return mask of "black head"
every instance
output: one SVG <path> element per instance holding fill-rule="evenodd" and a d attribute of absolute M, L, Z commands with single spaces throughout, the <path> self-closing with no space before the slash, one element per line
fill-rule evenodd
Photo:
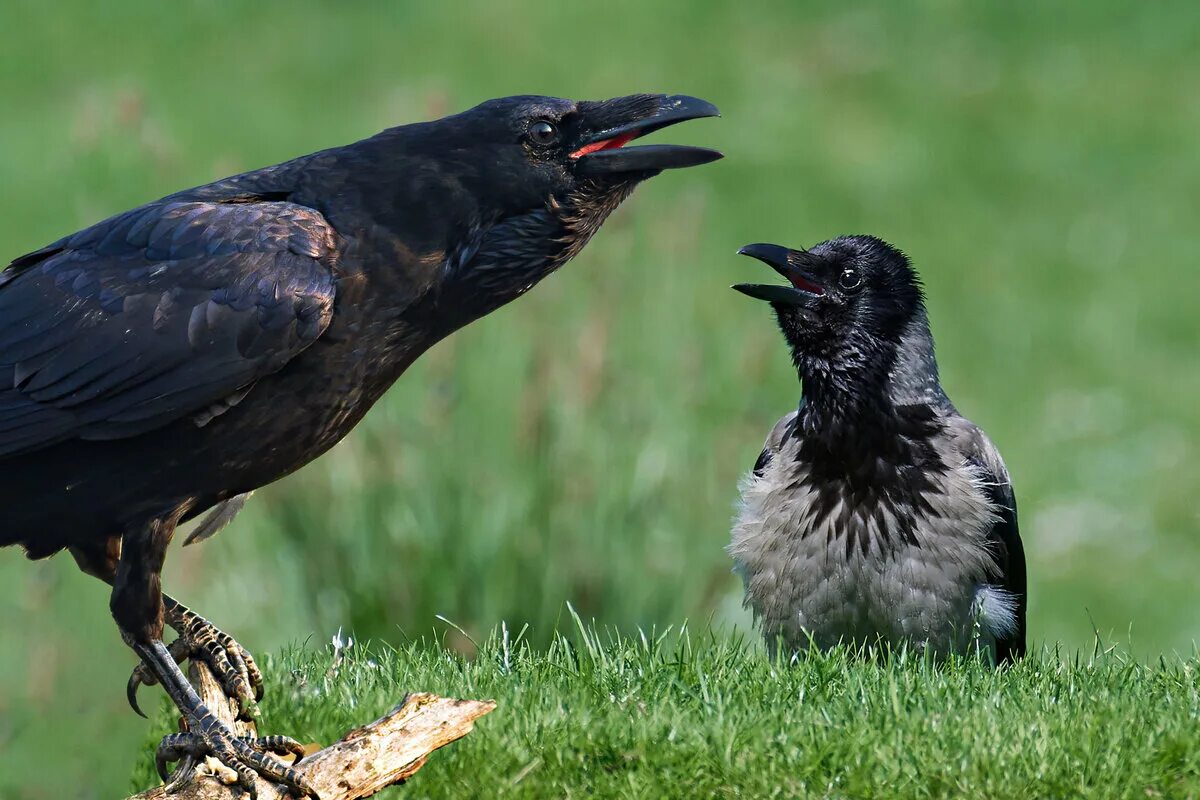
<path fill-rule="evenodd" d="M 678 122 L 719 115 L 711 103 L 691 97 L 641 94 L 600 101 L 575 101 L 545 96 L 518 96 L 490 100 L 459 114 L 402 129 L 406 151 L 435 156 L 443 174 L 454 176 L 455 182 L 485 202 L 480 214 L 503 218 L 582 195 L 596 198 L 622 191 L 664 170 L 707 163 L 722 157 L 719 152 L 704 148 L 674 145 L 626 146 L 634 139 Z"/>
<path fill-rule="evenodd" d="M 491 100 L 460 114 L 427 123 L 402 127 L 379 139 L 400 175 L 401 199 L 390 201 L 389 225 L 404 232 L 405 245 L 423 254 L 422 263 L 440 263 L 437 288 L 438 316 L 447 326 L 458 327 L 495 309 L 522 294 L 577 253 L 637 184 L 665 170 L 704 164 L 720 158 L 722 154 L 705 148 L 661 144 L 630 146 L 630 141 L 676 123 L 719 114 L 712 104 L 692 97 L 640 94 L 603 101 L 574 101 L 550 97 L 522 96 Z"/>
<path fill-rule="evenodd" d="M 732 287 L 751 297 L 769 301 L 775 309 L 782 330 L 798 363 L 803 357 L 832 358 L 851 350 L 895 348 L 914 320 L 923 317 L 923 298 L 919 280 L 904 253 L 876 237 L 860 235 L 839 237 L 805 250 L 792 250 L 772 244 L 752 244 L 738 251 L 767 263 L 788 280 L 790 286 L 741 284 Z"/>

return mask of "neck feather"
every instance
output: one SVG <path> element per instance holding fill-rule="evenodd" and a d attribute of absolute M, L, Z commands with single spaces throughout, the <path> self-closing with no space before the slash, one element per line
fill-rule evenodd
<path fill-rule="evenodd" d="M 922 405 L 938 409 L 953 409 L 941 387 L 927 317 L 923 309 L 919 309 L 896 340 L 884 339 L 859 330 L 822 354 L 796 353 L 795 360 L 802 386 L 801 420 L 808 427 L 825 431 L 875 430 L 897 416 L 899 407 Z"/>

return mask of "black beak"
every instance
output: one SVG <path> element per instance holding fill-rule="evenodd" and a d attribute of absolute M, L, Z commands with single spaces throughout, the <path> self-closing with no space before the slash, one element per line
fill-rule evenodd
<path fill-rule="evenodd" d="M 753 257 L 767 264 L 790 282 L 790 286 L 751 284 L 738 284 L 730 287 L 751 297 L 771 302 L 792 305 L 804 304 L 825 294 L 814 275 L 803 267 L 812 265 L 812 257 L 805 251 L 799 251 L 772 244 L 761 243 L 748 245 L 739 249 L 738 254 Z"/>
<path fill-rule="evenodd" d="M 641 113 L 634 120 L 621 121 L 588 135 L 571 155 L 576 162 L 576 172 L 581 175 L 597 175 L 618 173 L 655 172 L 667 169 L 689 167 L 711 162 L 724 157 L 720 152 L 705 148 L 676 145 L 649 145 L 633 147 L 623 147 L 631 140 L 668 126 L 692 119 L 720 116 L 718 109 L 709 102 L 689 96 L 677 95 L 673 96 L 640 96 L 637 100 L 651 100 L 652 106 L 649 113 Z"/>

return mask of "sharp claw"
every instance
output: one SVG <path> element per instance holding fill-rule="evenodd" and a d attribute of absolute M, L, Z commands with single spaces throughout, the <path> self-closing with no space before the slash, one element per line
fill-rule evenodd
<path fill-rule="evenodd" d="M 132 672 L 127 685 L 127 698 L 130 705 L 135 712 L 144 718 L 147 718 L 146 714 L 141 710 L 136 698 L 137 693 L 142 685 L 158 685 L 158 680 L 143 661 Z M 172 642 L 168 650 L 176 664 L 181 663 L 189 654 L 187 642 L 181 638 Z"/>
<path fill-rule="evenodd" d="M 138 670 L 135 669 L 127 684 L 127 699 L 132 709 L 140 716 L 148 719 L 147 715 L 141 710 L 137 701 L 137 693 L 138 689 L 143 682 L 139 674 Z"/>
<path fill-rule="evenodd" d="M 296 740 L 286 736 L 276 735 L 254 739 L 244 739 L 250 744 L 279 756 L 293 755 L 292 765 L 298 764 L 305 754 L 303 746 Z"/>
<path fill-rule="evenodd" d="M 163 739 L 155 753 L 155 767 L 169 793 L 175 791 L 190 779 L 197 765 L 197 760 L 192 751 L 195 747 L 195 740 L 189 733 L 171 734 Z M 168 772 L 167 764 L 173 761 L 178 761 L 179 765 L 173 773 Z"/>
<path fill-rule="evenodd" d="M 226 738 L 228 731 L 212 731 L 204 735 L 186 732 L 169 735 L 163 738 L 155 754 L 155 766 L 169 794 L 181 788 L 192 778 L 196 768 L 208 753 L 236 772 L 238 785 L 252 798 L 256 789 L 256 773 L 285 789 L 289 796 L 320 798 L 314 788 L 307 782 L 302 774 L 267 757 L 265 752 L 281 756 L 294 755 L 293 765 L 299 762 L 304 753 L 303 746 L 293 738 L 281 735 L 261 737 L 245 736 Z M 167 765 L 173 761 L 178 761 L 179 765 L 173 773 L 168 772 Z M 215 738 L 207 738 L 215 733 Z"/>
<path fill-rule="evenodd" d="M 181 760 L 179 766 L 173 775 L 171 782 L 166 786 L 165 790 L 168 794 L 172 794 L 181 789 L 193 776 L 198 765 L 197 759 L 190 755 L 185 755 Z"/>
<path fill-rule="evenodd" d="M 170 775 L 167 769 L 167 765 L 168 761 L 166 757 L 166 753 L 160 748 L 155 754 L 155 766 L 159 776 L 164 783 L 168 782 Z"/>
<path fill-rule="evenodd" d="M 237 782 L 249 798 L 257 798 L 258 774 L 271 783 L 282 785 L 289 793 L 317 797 L 316 793 L 300 773 L 262 751 L 263 747 L 295 755 L 294 764 L 304 752 L 300 744 L 289 737 L 275 736 L 249 740 L 234 736 L 228 726 L 216 718 L 195 694 L 184 690 L 186 679 L 173 656 L 158 638 L 146 643 L 127 635 L 126 640 L 153 676 L 157 678 L 182 714 L 183 732 L 164 737 L 155 754 L 155 768 L 164 781 L 170 779 L 169 792 L 191 779 L 197 765 L 209 754 L 237 773 Z M 135 671 L 127 689 L 131 704 L 140 714 L 136 704 L 136 687 L 147 680 L 142 673 Z M 166 771 L 169 762 L 179 762 L 173 774 Z M 242 684 L 240 694 L 248 694 L 248 688 Z"/>

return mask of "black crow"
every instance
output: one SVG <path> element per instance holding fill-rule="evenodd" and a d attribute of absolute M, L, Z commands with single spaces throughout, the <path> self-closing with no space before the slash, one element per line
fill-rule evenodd
<path fill-rule="evenodd" d="M 32 559 L 69 549 L 83 570 L 112 584 L 111 610 L 124 639 L 143 662 L 129 683 L 131 704 L 138 682 L 160 682 L 185 717 L 191 734 L 164 744 L 159 759 L 188 754 L 180 769 L 209 752 L 238 772 L 240 784 L 253 794 L 256 772 L 295 791 L 310 792 L 299 775 L 234 736 L 206 710 L 176 664 L 181 657 L 204 657 L 233 695 L 248 703 L 262 688 L 253 660 L 236 642 L 159 590 L 165 550 L 178 524 L 214 508 L 197 535 L 207 537 L 234 515 L 249 492 L 299 469 L 341 440 L 413 361 L 438 340 L 523 294 L 577 253 L 638 183 L 669 168 L 703 164 L 721 157 L 713 150 L 667 145 L 624 147 L 630 140 L 681 121 L 718 115 L 712 104 L 687 96 L 635 95 L 597 102 L 530 96 L 497 99 L 441 120 L 392 128 L 370 138 L 170 195 L 87 228 L 14 260 L 0 277 L 0 545 L 22 545 Z M 170 652 L 161 641 L 164 621 L 180 634 Z"/>
<path fill-rule="evenodd" d="M 745 478 L 729 550 L 745 583 L 745 602 L 753 610 L 773 655 L 781 642 L 791 652 L 813 646 L 824 649 L 842 642 L 855 646 L 906 645 L 938 655 L 986 648 L 998 663 L 1009 662 L 1025 653 L 1026 571 L 1012 486 L 1000 454 L 982 430 L 959 414 L 941 387 L 920 283 L 904 253 L 871 236 L 847 236 L 798 251 L 768 244 L 749 245 L 738 251 L 773 266 L 791 285 L 737 285 L 732 288 L 772 304 L 802 383 L 800 406 L 775 425 L 751 474 Z"/>

